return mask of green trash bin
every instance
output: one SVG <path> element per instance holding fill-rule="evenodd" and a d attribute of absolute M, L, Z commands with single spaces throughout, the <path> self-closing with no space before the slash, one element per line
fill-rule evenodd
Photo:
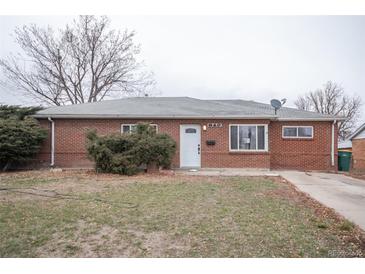
<path fill-rule="evenodd" d="M 338 170 L 341 171 L 348 171 L 350 170 L 350 166 L 351 162 L 352 152 L 346 151 L 339 151 L 338 154 Z"/>

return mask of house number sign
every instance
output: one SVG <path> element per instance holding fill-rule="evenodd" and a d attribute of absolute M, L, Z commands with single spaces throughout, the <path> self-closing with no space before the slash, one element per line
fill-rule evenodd
<path fill-rule="evenodd" d="M 223 124 L 221 123 L 208 123 L 208 128 L 222 128 L 223 126 Z"/>

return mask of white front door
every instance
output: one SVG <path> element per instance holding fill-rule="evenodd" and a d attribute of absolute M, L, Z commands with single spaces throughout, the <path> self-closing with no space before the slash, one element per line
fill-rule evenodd
<path fill-rule="evenodd" d="M 191 167 L 200 168 L 201 164 L 201 129 L 200 125 L 181 125 L 180 128 L 180 167 Z"/>

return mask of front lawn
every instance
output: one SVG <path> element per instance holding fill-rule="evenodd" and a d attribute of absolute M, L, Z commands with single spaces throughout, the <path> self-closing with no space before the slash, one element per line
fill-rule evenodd
<path fill-rule="evenodd" d="M 53 173 L 45 171 L 0 174 L 0 257 L 308 257 L 365 256 L 364 233 L 351 223 L 336 215 L 333 211 L 323 207 L 278 178 L 208 177 L 173 175 L 144 175 L 129 177 L 113 175 L 97 175 L 92 172 L 67 172 Z"/>

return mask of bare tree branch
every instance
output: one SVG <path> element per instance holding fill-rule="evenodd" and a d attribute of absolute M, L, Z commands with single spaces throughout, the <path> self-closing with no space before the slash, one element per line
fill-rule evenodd
<path fill-rule="evenodd" d="M 295 102 L 298 109 L 318 112 L 324 114 L 337 115 L 347 117 L 347 120 L 339 124 L 339 137 L 342 139 L 346 139 L 351 133 L 354 129 L 356 125 L 357 120 L 360 115 L 360 109 L 362 105 L 361 98 L 358 96 L 351 97 L 345 94 L 344 90 L 341 86 L 334 82 L 328 81 L 323 88 L 315 91 L 310 92 L 302 96 L 299 96 Z"/>
<path fill-rule="evenodd" d="M 20 90 L 39 101 L 54 105 L 75 104 L 98 101 L 110 97 L 120 97 L 126 95 L 139 95 L 149 93 L 155 84 L 152 73 L 145 73 L 143 63 L 137 61 L 137 56 L 140 52 L 140 46 L 135 44 L 133 40 L 136 33 L 127 31 L 123 32 L 111 29 L 108 17 L 80 16 L 77 20 L 56 33 L 50 28 L 40 28 L 35 25 L 24 26 L 15 30 L 16 41 L 23 50 L 23 55 L 11 55 L 5 59 L 0 59 L 0 64 L 7 79 L 7 85 Z"/>

